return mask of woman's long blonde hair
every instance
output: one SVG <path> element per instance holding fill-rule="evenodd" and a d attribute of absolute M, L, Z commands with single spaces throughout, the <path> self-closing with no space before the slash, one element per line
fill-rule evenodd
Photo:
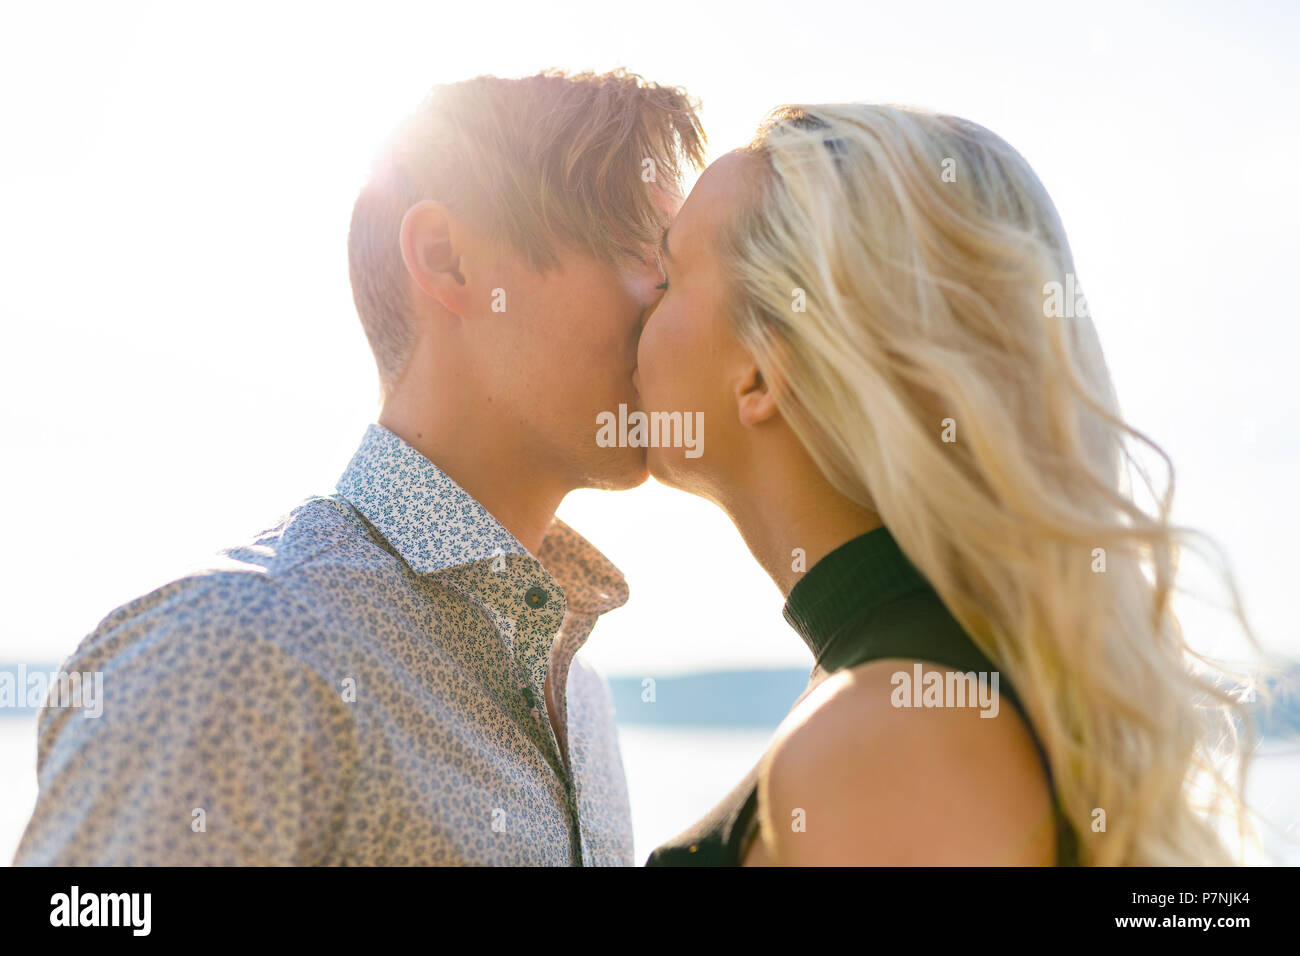
<path fill-rule="evenodd" d="M 1055 206 L 1027 162 L 1002 139 L 975 123 L 904 107 L 856 105 L 783 106 L 772 112 L 748 147 L 753 190 L 724 231 L 722 253 L 736 280 L 731 321 L 776 393 L 781 412 L 836 489 L 876 513 L 976 643 L 1015 685 L 1049 760 L 1059 804 L 1084 865 L 1196 865 L 1241 862 L 1241 848 L 1230 853 L 1207 814 L 1227 812 L 1244 847 L 1254 833 L 1244 810 L 1243 732 L 1254 735 L 1249 713 L 1219 672 L 1197 671 L 1192 659 L 1214 664 L 1189 646 L 1171 609 L 1180 545 L 1206 536 L 1170 523 L 1173 465 L 1159 446 L 1124 421 Z M 1125 436 L 1152 448 L 1168 466 L 1169 487 L 1159 496 Z M 1157 504 L 1154 515 L 1134 500 L 1128 466 L 1135 466 Z M 1256 649 L 1231 572 L 1223 562 L 1233 612 Z M 1235 776 L 1219 763 L 1234 747 L 1241 758 Z M 1209 795 L 1202 807 L 1193 798 L 1202 787 Z"/>

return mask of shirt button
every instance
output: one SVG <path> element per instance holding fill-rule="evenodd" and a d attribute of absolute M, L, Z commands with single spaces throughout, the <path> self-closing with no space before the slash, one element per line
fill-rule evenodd
<path fill-rule="evenodd" d="M 544 606 L 549 599 L 549 594 L 545 589 L 538 587 L 532 587 L 526 593 L 525 600 L 528 605 L 533 608 L 539 608 Z"/>

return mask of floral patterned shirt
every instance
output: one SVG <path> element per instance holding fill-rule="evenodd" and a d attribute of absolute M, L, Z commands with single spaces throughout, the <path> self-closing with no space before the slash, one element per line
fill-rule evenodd
<path fill-rule="evenodd" d="M 38 721 L 38 801 L 13 862 L 21 865 L 632 865 L 633 851 L 629 804 L 608 684 L 577 655 L 600 613 L 626 603 L 624 577 L 591 545 L 557 518 L 535 557 L 471 496 L 394 432 L 373 422 L 332 494 L 309 497 L 245 544 L 223 550 L 196 570 L 121 606 L 106 616 L 63 665 L 63 672 L 102 673 L 101 716 L 48 699 Z M 546 712 L 548 679 L 559 731 Z"/>

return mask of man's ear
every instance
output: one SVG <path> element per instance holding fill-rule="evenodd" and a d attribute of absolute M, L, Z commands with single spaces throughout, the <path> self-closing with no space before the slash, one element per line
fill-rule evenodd
<path fill-rule="evenodd" d="M 736 383 L 734 392 L 737 405 L 739 421 L 743 426 L 752 427 L 764 423 L 779 415 L 775 397 L 763 375 L 756 365 L 748 365 Z"/>
<path fill-rule="evenodd" d="M 454 315 L 463 315 L 468 310 L 472 297 L 462 270 L 465 240 L 463 224 L 440 202 L 425 199 L 407 210 L 400 228 L 400 248 L 407 271 L 419 289 Z"/>

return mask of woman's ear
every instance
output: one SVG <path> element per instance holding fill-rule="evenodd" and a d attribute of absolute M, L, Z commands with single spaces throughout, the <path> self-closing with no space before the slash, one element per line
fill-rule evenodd
<path fill-rule="evenodd" d="M 406 268 L 418 289 L 455 315 L 464 315 L 472 298 L 462 268 L 465 236 L 462 225 L 441 202 L 426 200 L 413 205 L 405 214 L 400 229 L 400 248 Z"/>
<path fill-rule="evenodd" d="M 779 415 L 775 397 L 761 371 L 754 365 L 749 365 L 736 383 L 735 392 L 739 420 L 742 425 L 749 427 L 757 426 Z"/>

